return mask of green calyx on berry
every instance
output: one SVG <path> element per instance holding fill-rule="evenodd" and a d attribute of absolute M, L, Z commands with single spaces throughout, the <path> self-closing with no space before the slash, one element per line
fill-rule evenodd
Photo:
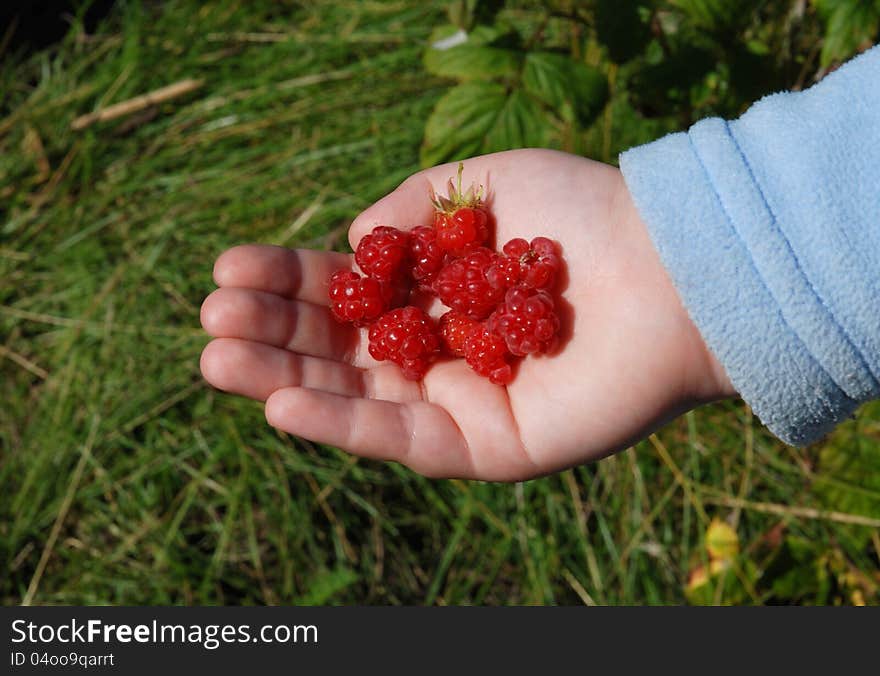
<path fill-rule="evenodd" d="M 450 180 L 448 186 L 449 197 L 438 196 L 431 191 L 431 201 L 435 208 L 433 225 L 436 232 L 436 244 L 442 250 L 455 257 L 463 256 L 470 250 L 487 242 L 490 234 L 488 212 L 482 201 L 483 192 L 481 187 L 475 189 L 473 184 L 464 192 L 461 186 L 463 164 L 459 163 L 457 186 Z"/>
<path fill-rule="evenodd" d="M 483 192 L 482 185 L 475 187 L 472 183 L 463 193 L 462 184 L 463 163 L 459 162 L 456 185 L 450 178 L 447 185 L 448 197 L 436 194 L 431 188 L 431 202 L 437 211 L 448 214 L 453 214 L 462 207 L 477 207 L 482 204 Z"/>

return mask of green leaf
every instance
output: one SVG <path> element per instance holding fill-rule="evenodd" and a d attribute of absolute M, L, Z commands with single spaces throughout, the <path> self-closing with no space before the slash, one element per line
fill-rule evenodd
<path fill-rule="evenodd" d="M 426 124 L 421 157 L 423 165 L 434 165 L 453 158 L 463 158 L 478 152 L 485 136 L 489 131 L 506 100 L 506 91 L 504 87 L 495 83 L 474 82 L 462 84 L 452 88 L 440 98 Z"/>
<path fill-rule="evenodd" d="M 763 0 L 671 0 L 671 4 L 681 10 L 695 26 L 703 28 L 715 33 L 736 33 L 747 24 L 758 7 L 763 4 Z"/>
<path fill-rule="evenodd" d="M 528 146 L 539 146 L 545 144 L 553 127 L 553 121 L 538 102 L 520 90 L 510 91 L 501 84 L 489 82 L 469 82 L 453 87 L 439 100 L 427 122 L 421 156 L 422 164 L 428 166 L 454 159 L 459 159 L 478 154 Z"/>
<path fill-rule="evenodd" d="M 465 81 L 472 80 L 486 80 L 501 77 L 512 77 L 518 72 L 521 62 L 521 54 L 510 50 L 487 46 L 473 45 L 466 43 L 446 49 L 429 48 L 425 54 L 424 61 L 426 69 L 433 74 Z"/>
<path fill-rule="evenodd" d="M 644 50 L 650 38 L 649 26 L 642 21 L 639 10 L 644 3 L 639 0 L 597 0 L 595 11 L 595 23 L 598 40 L 607 48 L 612 61 L 619 64 L 631 60 Z"/>
<path fill-rule="evenodd" d="M 523 87 L 530 94 L 544 103 L 565 120 L 570 121 L 576 120 L 582 125 L 587 126 L 601 111 L 608 98 L 607 80 L 598 70 L 572 59 L 565 55 L 551 52 L 531 52 L 526 55 L 522 78 Z"/>
<path fill-rule="evenodd" d="M 493 152 L 510 149 L 545 145 L 547 133 L 552 129 L 552 122 L 539 102 L 520 90 L 514 90 L 509 94 L 494 123 L 486 135 L 483 152 Z"/>
<path fill-rule="evenodd" d="M 814 4 L 826 23 L 826 30 L 821 57 L 822 66 L 826 67 L 835 62 L 845 60 L 857 52 L 860 47 L 870 44 L 880 28 L 880 0 L 814 0 Z"/>

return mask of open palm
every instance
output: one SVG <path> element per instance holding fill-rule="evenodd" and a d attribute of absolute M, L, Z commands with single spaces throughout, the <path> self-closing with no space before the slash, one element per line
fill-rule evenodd
<path fill-rule="evenodd" d="M 337 446 L 358 455 L 401 462 L 426 475 L 501 480 L 525 480 L 619 451 L 687 407 L 732 393 L 726 378 L 687 316 L 635 210 L 618 170 L 571 155 L 543 150 L 519 150 L 473 158 L 464 162 L 464 181 L 484 184 L 497 224 L 497 247 L 513 237 L 547 236 L 560 243 L 567 270 L 559 284 L 562 343 L 557 353 L 521 360 L 513 384 L 501 388 L 474 374 L 462 360 L 441 361 L 431 368 L 421 383 L 407 381 L 395 365 L 373 361 L 366 349 L 366 332 L 334 322 L 327 307 L 327 284 L 332 271 L 353 266 L 351 255 L 246 244 L 227 251 L 218 259 L 213 273 L 219 288 L 205 300 L 201 324 L 215 339 L 205 348 L 200 365 L 207 380 L 221 389 L 265 401 L 268 423 L 289 433 Z M 352 247 L 378 223 L 405 229 L 431 222 L 430 187 L 441 193 L 457 166 L 450 163 L 418 173 L 357 217 L 350 230 Z"/>

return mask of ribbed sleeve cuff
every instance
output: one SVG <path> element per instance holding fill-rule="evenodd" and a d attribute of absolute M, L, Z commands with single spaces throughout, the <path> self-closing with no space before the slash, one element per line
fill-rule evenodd
<path fill-rule="evenodd" d="M 876 389 L 876 381 L 856 367 L 860 360 L 833 319 L 825 316 L 822 303 L 799 268 L 797 258 L 778 226 L 727 122 L 711 118 L 695 125 L 688 133 L 674 134 L 627 152 L 620 156 L 620 165 L 629 190 L 685 306 L 708 346 L 724 367 L 733 385 L 767 427 L 784 442 L 800 445 L 817 440 L 854 411 L 860 400 Z"/>

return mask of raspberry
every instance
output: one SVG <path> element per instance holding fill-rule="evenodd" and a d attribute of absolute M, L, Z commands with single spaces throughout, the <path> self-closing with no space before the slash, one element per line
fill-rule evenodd
<path fill-rule="evenodd" d="M 480 207 L 460 207 L 451 212 L 438 212 L 435 216 L 434 227 L 437 232 L 437 244 L 444 250 L 458 256 L 462 255 L 474 247 L 484 244 L 488 239 L 488 217 L 486 211 Z"/>
<path fill-rule="evenodd" d="M 341 269 L 332 275 L 329 287 L 330 308 L 335 318 L 340 321 L 351 321 L 357 326 L 362 326 L 376 318 L 386 311 L 391 300 L 391 288 L 372 278 L 363 278 L 355 272 Z"/>
<path fill-rule="evenodd" d="M 398 279 L 402 276 L 404 264 L 407 258 L 408 250 L 408 233 L 389 226 L 378 226 L 362 238 L 358 245 L 355 255 L 355 260 L 365 274 L 377 280 L 387 282 Z"/>
<path fill-rule="evenodd" d="M 493 220 L 483 201 L 482 188 L 472 185 L 464 192 L 461 186 L 463 165 L 459 163 L 457 184 L 449 180 L 447 196 L 430 195 L 435 209 L 433 226 L 418 226 L 408 233 L 389 226 L 378 226 L 360 241 L 354 256 L 362 274 L 346 270 L 334 273 L 329 284 L 330 308 L 336 319 L 368 327 L 369 351 L 375 360 L 397 363 L 406 378 L 418 381 L 443 350 L 455 357 L 462 357 L 475 372 L 502 386 L 513 381 L 513 367 L 518 357 L 550 351 L 556 345 L 560 324 L 551 293 L 563 261 L 557 245 L 546 237 L 512 239 L 499 254 L 491 249 Z M 436 323 L 420 307 L 436 295 L 449 309 Z"/>
<path fill-rule="evenodd" d="M 437 243 L 440 248 L 456 256 L 461 256 L 476 247 L 483 245 L 489 238 L 489 218 L 488 213 L 482 202 L 482 188 L 475 190 L 472 184 L 465 193 L 461 188 L 461 179 L 464 165 L 459 163 L 457 187 L 450 180 L 448 184 L 448 197 L 432 195 L 432 202 L 435 207 L 434 227 L 437 232 Z"/>
<path fill-rule="evenodd" d="M 478 374 L 488 378 L 492 383 L 500 385 L 507 385 L 513 380 L 512 368 L 508 362 L 509 354 L 504 339 L 490 330 L 485 323 L 471 330 L 464 342 L 464 355 L 467 363 Z"/>
<path fill-rule="evenodd" d="M 440 340 L 436 327 L 430 318 L 421 310 L 413 306 L 406 306 L 385 313 L 370 326 L 369 333 L 369 353 L 378 361 L 389 360 L 401 367 L 406 378 L 416 381 L 422 377 L 439 352 Z"/>
<path fill-rule="evenodd" d="M 491 265 L 499 258 L 499 255 L 484 247 L 478 247 L 463 257 L 451 260 L 438 273 L 433 288 L 443 303 L 449 307 L 473 319 L 479 320 L 487 317 L 502 299 L 505 290 L 492 285 L 487 278 L 486 274 Z"/>
<path fill-rule="evenodd" d="M 464 344 L 468 334 L 480 323 L 454 310 L 450 310 L 440 317 L 440 333 L 444 343 L 450 353 L 456 356 L 460 357 L 464 356 Z"/>
<path fill-rule="evenodd" d="M 554 243 L 546 237 L 536 237 L 529 244 L 525 239 L 517 238 L 510 241 L 502 247 L 504 254 L 486 275 L 494 285 L 508 287 L 519 286 L 526 289 L 550 289 L 555 282 L 560 266 L 560 260 Z"/>
<path fill-rule="evenodd" d="M 504 301 L 492 315 L 488 321 L 489 329 L 503 338 L 509 351 L 515 356 L 522 356 L 547 352 L 554 347 L 560 324 L 551 296 L 545 291 L 538 291 L 515 288 L 507 291 Z"/>
<path fill-rule="evenodd" d="M 410 260 L 412 261 L 412 278 L 424 288 L 428 289 L 443 265 L 445 257 L 445 252 L 437 242 L 437 232 L 434 228 L 427 226 L 420 226 L 415 228 L 410 232 L 409 247 Z"/>

